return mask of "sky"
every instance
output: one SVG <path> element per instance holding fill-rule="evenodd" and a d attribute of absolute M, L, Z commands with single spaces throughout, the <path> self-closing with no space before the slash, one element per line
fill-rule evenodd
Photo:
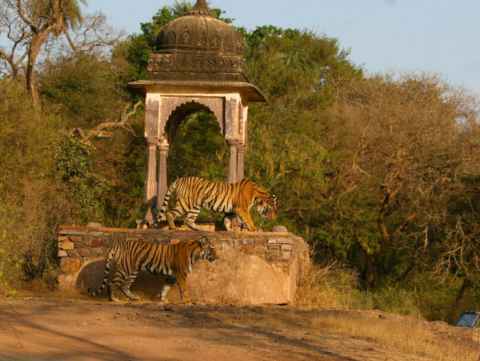
<path fill-rule="evenodd" d="M 350 59 L 371 74 L 380 73 L 409 73 L 413 72 L 438 74 L 451 85 L 462 87 L 476 94 L 480 95 L 480 4 L 480 0 L 210 0 L 210 5 L 226 10 L 226 16 L 234 18 L 236 24 L 251 29 L 261 25 L 272 25 L 310 30 L 320 34 L 338 39 L 341 47 L 350 51 Z M 89 0 L 88 12 L 101 11 L 107 15 L 110 24 L 117 29 L 132 33 L 139 32 L 139 24 L 150 20 L 156 11 L 163 6 L 173 4 L 175 0 Z"/>

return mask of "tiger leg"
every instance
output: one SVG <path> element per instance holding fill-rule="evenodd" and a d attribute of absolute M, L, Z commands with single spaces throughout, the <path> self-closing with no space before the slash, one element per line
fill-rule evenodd
<path fill-rule="evenodd" d="M 183 214 L 184 214 L 182 207 L 179 205 L 178 205 L 173 209 L 171 210 L 166 213 L 166 217 L 169 227 L 171 230 L 175 230 L 176 228 L 175 223 L 175 219 Z"/>
<path fill-rule="evenodd" d="M 180 277 L 178 278 L 177 279 L 177 283 L 179 291 L 180 297 L 182 303 L 191 303 L 191 301 L 186 288 L 186 278 L 184 277 Z"/>
<path fill-rule="evenodd" d="M 140 300 L 140 297 L 131 292 L 130 288 L 131 286 L 134 282 L 138 275 L 138 271 L 135 271 L 127 276 L 124 281 L 122 285 L 121 284 L 120 289 L 126 297 L 127 296 L 130 300 L 135 301 Z"/>
<path fill-rule="evenodd" d="M 171 288 L 177 281 L 175 276 L 167 276 L 165 280 L 165 284 L 164 284 L 160 294 L 159 294 L 161 303 L 162 302 L 168 302 L 167 298 L 169 291 Z"/>
<path fill-rule="evenodd" d="M 196 219 L 197 219 L 200 212 L 200 208 L 199 207 L 195 207 L 195 208 L 189 211 L 188 211 L 187 215 L 185 219 L 185 224 L 190 228 L 194 230 L 201 231 L 201 230 L 199 226 L 195 224 Z"/>
<path fill-rule="evenodd" d="M 256 228 L 249 212 L 241 209 L 239 208 L 240 209 L 236 209 L 235 213 L 238 215 L 246 226 L 248 230 L 252 232 L 256 232 Z"/>
<path fill-rule="evenodd" d="M 116 292 L 117 290 L 121 290 L 121 287 L 125 281 L 124 275 L 123 274 L 120 270 L 116 270 L 116 271 L 113 278 L 111 283 L 109 285 L 108 292 L 110 301 L 117 302 L 121 302 L 121 300 L 120 299 L 116 297 Z"/>

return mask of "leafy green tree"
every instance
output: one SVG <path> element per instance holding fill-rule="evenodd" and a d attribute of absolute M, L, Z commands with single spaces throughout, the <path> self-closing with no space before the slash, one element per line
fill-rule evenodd
<path fill-rule="evenodd" d="M 41 95 L 46 103 L 65 117 L 66 125 L 72 128 L 81 127 L 86 129 L 104 121 L 115 119 L 119 114 L 119 109 L 123 109 L 127 95 L 123 91 L 122 77 L 128 70 L 120 65 L 94 55 L 80 52 L 72 54 L 67 57 L 62 57 L 52 62 L 46 63 L 42 72 L 39 77 Z"/>
<path fill-rule="evenodd" d="M 326 216 L 322 206 L 330 190 L 335 152 L 327 147 L 328 128 L 333 116 L 330 109 L 342 84 L 361 77 L 363 73 L 349 62 L 347 53 L 341 50 L 335 40 L 316 36 L 312 33 L 289 29 L 281 29 L 269 26 L 258 28 L 254 31 L 246 34 L 248 49 L 247 66 L 251 81 L 257 85 L 266 93 L 268 105 L 254 105 L 250 108 L 249 141 L 247 172 L 250 177 L 275 190 L 280 199 L 282 212 L 282 222 L 287 223 L 295 231 L 301 232 L 310 240 L 313 236 L 313 229 L 317 229 Z"/>

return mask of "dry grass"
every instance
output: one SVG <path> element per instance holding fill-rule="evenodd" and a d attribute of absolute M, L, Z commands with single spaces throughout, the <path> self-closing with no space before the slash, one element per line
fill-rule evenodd
<path fill-rule="evenodd" d="M 479 361 L 480 345 L 475 340 L 466 338 L 461 341 L 457 338 L 444 335 L 433 329 L 429 323 L 411 318 L 389 315 L 375 318 L 374 316 L 365 317 L 365 313 L 354 316 L 348 314 L 321 316 L 312 320 L 312 327 L 316 329 L 321 328 L 350 337 L 365 339 L 371 341 L 385 348 L 402 354 L 411 355 L 416 359 L 423 360 L 450 361 Z"/>
<path fill-rule="evenodd" d="M 333 311 L 321 311 L 312 318 L 310 328 L 316 333 L 325 331 L 334 334 L 339 334 L 350 340 L 356 339 L 368 341 L 385 349 L 388 355 L 399 355 L 395 359 L 408 360 L 463 361 L 480 361 L 480 334 L 475 335 L 464 330 L 448 326 L 442 323 L 430 323 L 421 319 L 420 312 L 413 296 L 400 289 L 386 289 L 374 294 L 368 294 L 358 291 L 356 276 L 350 271 L 339 268 L 335 264 L 327 266 L 313 266 L 303 279 L 297 295 L 297 306 L 303 309 L 320 310 L 328 309 Z M 396 315 L 391 313 L 399 313 L 411 315 L 409 317 Z M 390 313 L 384 313 L 371 309 L 381 309 Z"/>
<path fill-rule="evenodd" d="M 312 266 L 302 280 L 297 293 L 296 300 L 296 305 L 301 308 L 308 309 L 320 308 L 323 309 L 352 309 L 355 296 L 353 291 L 356 286 L 356 276 L 351 272 L 337 268 L 336 263 L 325 266 L 320 266 L 316 265 Z"/>

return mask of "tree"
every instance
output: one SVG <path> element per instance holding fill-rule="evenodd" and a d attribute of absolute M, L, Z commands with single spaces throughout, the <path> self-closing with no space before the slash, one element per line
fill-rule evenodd
<path fill-rule="evenodd" d="M 22 40 L 26 40 L 25 45 L 27 49 L 27 62 L 25 72 L 26 87 L 32 99 L 35 108 L 39 110 L 40 104 L 40 100 L 36 80 L 36 74 L 35 69 L 39 55 L 43 47 L 51 36 L 57 37 L 61 34 L 66 32 L 70 28 L 74 28 L 82 22 L 82 16 L 80 6 L 81 3 L 86 3 L 86 0 L 2 0 L 2 6 L 19 24 L 16 26 L 29 32 Z"/>
<path fill-rule="evenodd" d="M 0 9 L 0 35 L 4 34 L 5 38 L 5 42 L 9 47 L 0 48 L 0 58 L 2 67 L 1 72 L 5 76 L 9 75 L 14 79 L 16 79 L 20 72 L 24 61 L 28 55 L 25 48 L 25 44 L 27 40 L 29 32 L 23 23 L 19 22 L 13 13 L 11 8 L 7 6 L 2 6 Z"/>
<path fill-rule="evenodd" d="M 247 54 L 248 73 L 250 80 L 266 93 L 269 102 L 265 105 L 254 105 L 250 106 L 249 125 L 249 146 L 247 154 L 247 174 L 262 184 L 273 189 L 280 199 L 282 212 L 281 221 L 289 225 L 292 230 L 302 233 L 309 241 L 314 237 L 325 217 L 323 205 L 331 187 L 333 152 L 327 146 L 328 129 L 332 121 L 330 108 L 341 83 L 362 77 L 362 72 L 349 62 L 347 53 L 341 50 L 335 40 L 292 29 L 283 29 L 270 27 L 260 27 L 246 35 L 248 47 Z"/>
<path fill-rule="evenodd" d="M 374 288 L 386 282 L 402 282 L 414 273 L 431 272 L 435 269 L 441 249 L 452 242 L 453 237 L 449 235 L 456 229 L 457 217 L 451 215 L 452 201 L 459 198 L 464 191 L 462 178 L 477 167 L 467 166 L 466 138 L 470 138 L 457 121 L 467 115 L 471 119 L 474 113 L 468 106 L 463 96 L 455 94 L 444 84 L 434 78 L 424 77 L 407 77 L 396 81 L 386 77 L 375 77 L 354 82 L 344 86 L 332 110 L 334 114 L 325 146 L 330 149 L 336 149 L 335 186 L 331 195 L 324 204 L 330 215 L 322 227 L 326 232 L 318 234 L 315 241 L 330 245 L 335 251 L 336 256 L 344 259 L 358 269 L 367 288 Z"/>

